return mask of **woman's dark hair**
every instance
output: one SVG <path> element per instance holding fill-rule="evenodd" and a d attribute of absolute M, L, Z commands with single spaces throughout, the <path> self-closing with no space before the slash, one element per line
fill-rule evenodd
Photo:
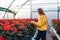
<path fill-rule="evenodd" d="M 39 14 L 44 15 L 43 9 L 41 8 L 39 8 L 38 11 Z"/>

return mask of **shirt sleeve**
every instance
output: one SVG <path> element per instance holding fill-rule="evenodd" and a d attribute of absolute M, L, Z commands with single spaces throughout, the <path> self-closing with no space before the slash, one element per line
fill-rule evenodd
<path fill-rule="evenodd" d="M 38 27 L 39 27 L 43 26 L 45 21 L 45 17 L 44 16 L 40 16 L 42 17 L 39 17 L 38 22 L 33 22 L 33 24 L 37 26 Z"/>

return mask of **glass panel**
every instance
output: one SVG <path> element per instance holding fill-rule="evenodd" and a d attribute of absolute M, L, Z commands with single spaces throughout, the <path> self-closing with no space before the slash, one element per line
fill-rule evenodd
<path fill-rule="evenodd" d="M 57 19 L 57 12 L 45 12 L 46 15 L 48 19 L 49 24 L 53 24 L 51 23 L 52 19 Z"/>
<path fill-rule="evenodd" d="M 32 1 L 34 3 L 32 4 L 41 3 L 46 3 L 57 2 L 57 0 L 36 0 Z"/>
<path fill-rule="evenodd" d="M 32 18 L 38 18 L 39 17 L 38 12 L 32 12 Z"/>
<path fill-rule="evenodd" d="M 0 0 L 0 7 L 6 7 L 6 9 L 13 0 Z"/>
<path fill-rule="evenodd" d="M 60 0 L 57 1 L 60 2 Z"/>
<path fill-rule="evenodd" d="M 56 11 L 57 9 L 57 0 L 53 1 L 55 0 L 50 1 L 52 0 L 48 1 L 50 0 L 46 1 L 48 0 L 43 1 L 43 2 L 40 0 L 39 3 L 35 3 L 39 1 L 36 0 L 36 2 L 32 1 L 32 11 L 37 11 L 38 8 L 43 8 L 45 12 L 46 11 Z M 42 3 L 40 3 L 41 1 Z M 48 2 L 48 3 L 47 4 L 47 2 Z"/>

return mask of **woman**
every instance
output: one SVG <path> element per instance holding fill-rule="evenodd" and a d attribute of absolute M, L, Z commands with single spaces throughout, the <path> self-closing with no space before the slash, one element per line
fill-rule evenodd
<path fill-rule="evenodd" d="M 41 37 L 42 40 L 46 40 L 46 34 L 48 23 L 47 18 L 42 9 L 43 8 L 39 8 L 38 11 L 38 13 L 40 17 L 38 18 L 38 22 L 31 21 L 33 22 L 30 23 L 32 23 L 36 26 L 38 27 L 38 34 L 36 38 L 36 40 L 39 40 Z"/>

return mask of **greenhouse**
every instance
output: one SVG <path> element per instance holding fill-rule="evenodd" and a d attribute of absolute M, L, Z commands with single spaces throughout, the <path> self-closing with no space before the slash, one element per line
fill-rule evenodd
<path fill-rule="evenodd" d="M 37 40 L 35 39 L 36 37 L 39 38 L 37 36 L 39 32 L 37 31 L 39 30 L 38 27 L 36 27 L 37 23 L 36 25 L 31 22 L 35 22 L 33 23 L 38 22 L 39 23 L 40 22 L 38 18 L 39 18 L 39 16 L 41 17 L 41 15 L 39 15 L 38 16 L 39 10 L 37 9 L 42 8 L 43 11 L 46 15 L 47 19 L 46 23 L 48 20 L 48 24 L 46 32 L 46 37 L 45 35 L 46 38 L 44 39 L 49 40 L 60 40 L 60 0 L 0 0 L 0 40 Z M 42 23 L 44 19 L 44 18 L 41 19 L 43 19 L 41 23 L 38 25 L 42 24 Z M 43 38 L 40 38 L 40 40 L 43 40 Z M 39 29 L 41 27 L 40 25 Z M 42 33 L 43 36 L 43 33 L 41 32 Z M 41 10 L 40 11 L 41 13 Z M 41 28 L 40 30 L 41 31 Z"/>

